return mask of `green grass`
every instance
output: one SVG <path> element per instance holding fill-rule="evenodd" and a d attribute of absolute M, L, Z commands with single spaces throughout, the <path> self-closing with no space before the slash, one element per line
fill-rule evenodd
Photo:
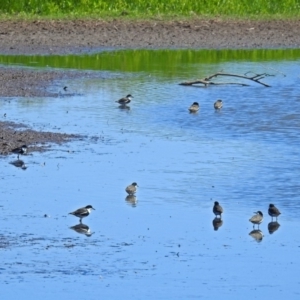
<path fill-rule="evenodd" d="M 237 17 L 242 18 L 259 19 L 300 18 L 300 0 L 16 0 L 0 0 L 0 16 L 3 18 L 15 17 L 28 18 L 106 18 L 113 17 L 136 18 L 151 18 L 155 17 L 166 18 L 175 17 L 179 18 L 194 17 L 214 17 L 233 18 Z"/>

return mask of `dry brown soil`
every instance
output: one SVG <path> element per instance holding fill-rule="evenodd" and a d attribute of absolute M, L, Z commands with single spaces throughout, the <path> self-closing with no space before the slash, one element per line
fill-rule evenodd
<path fill-rule="evenodd" d="M 158 20 L 146 21 L 117 21 L 89 20 L 78 20 L 74 21 L 0 21 L 0 53 L 13 54 L 53 54 L 76 53 L 95 51 L 105 48 L 117 47 L 128 48 L 168 48 L 172 47 L 189 48 L 282 48 L 293 47 L 298 48 L 300 44 L 300 21 L 279 20 L 267 21 L 242 21 L 202 20 L 178 21 L 162 21 Z"/>

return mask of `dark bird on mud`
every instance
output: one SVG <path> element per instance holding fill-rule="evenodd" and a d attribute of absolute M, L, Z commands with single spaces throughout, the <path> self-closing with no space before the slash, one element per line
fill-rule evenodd
<path fill-rule="evenodd" d="M 14 166 L 22 169 L 25 170 L 27 169 L 27 167 L 23 160 L 17 159 L 19 160 L 16 160 L 9 163 L 13 165 L 14 165 Z"/>
<path fill-rule="evenodd" d="M 253 212 L 256 214 L 249 219 L 249 220 L 252 224 L 253 222 L 253 229 L 256 223 L 257 226 L 258 225 L 259 228 L 259 224 L 262 223 L 263 219 L 263 213 L 260 211 L 256 211 L 258 212 Z"/>
<path fill-rule="evenodd" d="M 127 96 L 116 101 L 118 103 L 121 105 L 125 105 L 130 103 L 133 97 L 131 94 L 128 94 Z"/>
<path fill-rule="evenodd" d="M 218 99 L 220 100 L 217 100 L 214 104 L 214 108 L 217 110 L 221 109 L 223 107 L 223 103 L 222 100 Z"/>
<path fill-rule="evenodd" d="M 27 154 L 28 146 L 27 148 L 27 144 L 26 146 L 25 144 L 21 146 L 13 149 L 10 151 L 12 152 L 19 155 L 20 154 L 22 155 Z"/>
<path fill-rule="evenodd" d="M 80 218 L 80 223 L 81 223 L 83 218 L 88 217 L 91 212 L 91 210 L 96 210 L 90 205 L 85 206 L 87 207 L 80 208 L 73 212 L 68 213 L 71 214 L 79 218 Z"/>
<path fill-rule="evenodd" d="M 138 186 L 136 182 L 133 182 L 132 184 L 126 187 L 125 191 L 130 195 L 132 195 L 136 193 L 137 189 Z"/>
<path fill-rule="evenodd" d="M 78 224 L 74 226 L 73 226 L 69 228 L 77 232 L 78 233 L 83 234 L 89 237 L 93 234 L 90 229 L 89 226 L 86 225 L 82 223 Z"/>
<path fill-rule="evenodd" d="M 274 205 L 275 204 L 270 204 L 269 206 L 268 213 L 272 218 L 273 221 L 273 216 L 274 218 L 275 216 L 277 221 L 277 218 L 281 213 L 280 212 Z"/>
<path fill-rule="evenodd" d="M 223 209 L 221 205 L 220 206 L 219 202 L 215 201 L 214 204 L 213 209 L 213 213 L 217 216 L 215 217 L 220 216 L 221 219 L 221 214 L 223 213 Z"/>
<path fill-rule="evenodd" d="M 191 113 L 195 113 L 195 112 L 199 111 L 200 106 L 198 102 L 194 102 L 189 108 L 189 110 Z"/>

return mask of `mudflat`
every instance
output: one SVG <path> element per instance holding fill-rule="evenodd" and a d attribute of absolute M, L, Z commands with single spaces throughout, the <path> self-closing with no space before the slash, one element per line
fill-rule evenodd
<path fill-rule="evenodd" d="M 89 52 L 107 48 L 207 48 L 229 48 L 233 49 L 250 48 L 298 48 L 300 44 L 300 20 L 273 20 L 269 21 L 227 20 L 208 20 L 194 19 L 186 21 L 163 21 L 154 19 L 150 21 L 141 21 L 113 20 L 109 21 L 99 20 L 76 20 L 68 21 L 64 20 L 12 21 L 0 21 L 0 53 L 7 54 L 61 54 Z"/>

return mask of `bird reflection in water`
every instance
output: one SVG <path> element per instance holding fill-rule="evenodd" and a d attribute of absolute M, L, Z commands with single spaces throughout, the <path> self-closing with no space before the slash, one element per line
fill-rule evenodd
<path fill-rule="evenodd" d="M 27 168 L 27 167 L 24 161 L 19 159 L 16 160 L 9 163 L 15 166 L 15 167 L 20 168 L 23 170 L 26 170 Z"/>
<path fill-rule="evenodd" d="M 78 224 L 74 226 L 70 227 L 70 229 L 71 229 L 77 232 L 77 233 L 87 235 L 85 236 L 89 237 L 95 232 L 91 232 L 90 227 L 82 223 L 81 223 L 79 224 Z"/>
<path fill-rule="evenodd" d="M 256 229 L 252 230 L 249 234 L 251 236 L 258 242 L 261 242 L 263 238 L 264 235 L 263 235 L 262 231 L 258 229 Z"/>
<path fill-rule="evenodd" d="M 272 222 L 268 223 L 268 230 L 270 234 L 272 234 L 279 229 L 280 225 L 277 221 L 270 221 Z"/>
<path fill-rule="evenodd" d="M 128 203 L 126 204 L 133 206 L 131 207 L 136 207 L 137 205 L 137 199 L 135 195 L 128 195 L 125 199 L 125 201 Z"/>
<path fill-rule="evenodd" d="M 117 107 L 120 109 L 129 111 L 131 109 L 130 106 L 125 105 L 121 105 Z"/>
<path fill-rule="evenodd" d="M 221 218 L 217 217 L 215 217 L 212 222 L 214 230 L 217 231 L 223 224 L 223 220 Z"/>

